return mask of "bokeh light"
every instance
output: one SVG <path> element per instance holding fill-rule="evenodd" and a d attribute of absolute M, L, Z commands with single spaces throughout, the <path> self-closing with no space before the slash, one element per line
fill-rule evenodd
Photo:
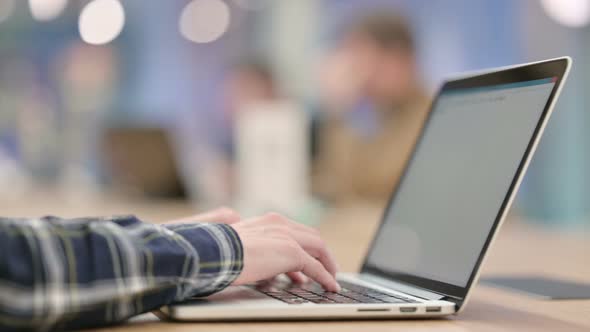
<path fill-rule="evenodd" d="M 93 0 L 84 7 L 80 15 L 78 25 L 81 38 L 87 43 L 96 45 L 109 43 L 117 37 L 121 32 L 125 23 L 125 13 L 122 4 L 117 0 Z"/>
<path fill-rule="evenodd" d="M 29 0 L 29 6 L 31 13 L 32 17 L 36 20 L 41 21 L 48 21 L 52 20 L 56 18 L 61 14 L 68 4 L 68 0 Z"/>
<path fill-rule="evenodd" d="M 226 3 L 220 0 L 194 0 L 186 5 L 181 14 L 179 24 L 180 33 L 187 39 L 196 43 L 207 43 L 212 42 L 220 38 L 228 29 L 230 21 L 230 10 Z"/>
<path fill-rule="evenodd" d="M 590 22 L 590 0 L 541 0 L 541 4 L 547 15 L 557 22 L 565 26 L 577 28 L 578 27 L 582 27 L 586 25 Z"/>

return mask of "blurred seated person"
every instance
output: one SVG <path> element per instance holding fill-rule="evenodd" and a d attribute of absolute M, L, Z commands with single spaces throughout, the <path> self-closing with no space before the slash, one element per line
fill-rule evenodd
<path fill-rule="evenodd" d="M 321 111 L 318 128 L 319 146 L 318 156 L 314 168 L 314 191 L 334 203 L 352 200 L 368 200 L 381 203 L 386 201 L 399 178 L 427 114 L 429 100 L 419 81 L 413 36 L 405 21 L 398 16 L 380 13 L 368 16 L 356 23 L 347 31 L 336 49 L 327 56 L 320 69 L 321 99 Z"/>

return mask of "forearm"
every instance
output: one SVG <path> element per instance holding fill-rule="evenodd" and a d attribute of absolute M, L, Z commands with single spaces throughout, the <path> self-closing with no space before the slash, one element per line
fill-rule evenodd
<path fill-rule="evenodd" d="M 217 291 L 231 283 L 242 270 L 242 250 L 240 242 L 232 228 L 226 225 L 201 224 L 160 226 L 143 223 L 133 217 L 123 217 L 110 219 L 80 219 L 67 221 L 55 218 L 12 220 L 0 219 L 0 322 L 2 329 L 76 328 L 114 323 L 172 302 L 196 295 L 203 295 Z"/>

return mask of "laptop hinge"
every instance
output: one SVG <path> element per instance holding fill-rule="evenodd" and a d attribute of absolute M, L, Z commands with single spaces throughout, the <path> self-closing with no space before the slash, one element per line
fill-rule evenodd
<path fill-rule="evenodd" d="M 385 287 L 397 290 L 423 299 L 430 300 L 440 300 L 446 297 L 446 295 L 434 292 L 408 284 L 403 283 L 394 281 L 370 274 L 365 273 L 361 273 L 359 276 L 360 279 L 375 283 Z"/>

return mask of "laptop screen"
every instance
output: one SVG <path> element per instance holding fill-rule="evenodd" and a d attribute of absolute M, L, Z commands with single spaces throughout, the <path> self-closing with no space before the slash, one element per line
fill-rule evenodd
<path fill-rule="evenodd" d="M 539 79 L 479 87 L 443 90 L 434 106 L 429 121 L 393 200 L 385 214 L 383 223 L 366 261 L 366 265 L 390 274 L 401 273 L 434 280 L 461 287 L 467 286 L 468 282 L 512 183 L 542 115 L 557 79 L 552 76 Z"/>

